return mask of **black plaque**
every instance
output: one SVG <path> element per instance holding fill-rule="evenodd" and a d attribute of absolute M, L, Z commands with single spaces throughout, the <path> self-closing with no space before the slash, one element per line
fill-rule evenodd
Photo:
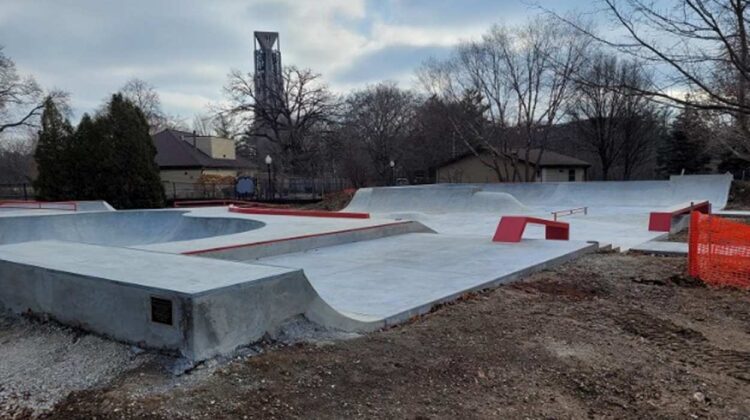
<path fill-rule="evenodd" d="M 164 324 L 169 325 L 173 325 L 172 308 L 172 300 L 155 297 L 151 297 L 151 318 L 152 322 Z"/>

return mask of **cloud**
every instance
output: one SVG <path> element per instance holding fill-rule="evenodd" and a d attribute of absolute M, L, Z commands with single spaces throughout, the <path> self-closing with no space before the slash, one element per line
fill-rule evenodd
<path fill-rule="evenodd" d="M 452 51 L 452 46 L 432 46 L 406 45 L 402 44 L 388 46 L 365 54 L 361 56 L 349 66 L 341 69 L 333 74 L 331 80 L 336 84 L 343 84 L 349 86 L 361 85 L 384 80 L 391 80 L 403 83 L 407 82 L 413 71 L 428 57 L 444 58 Z"/>
<path fill-rule="evenodd" d="M 283 63 L 310 68 L 319 73 L 338 91 L 385 79 L 396 80 L 407 85 L 415 67 L 427 57 L 443 55 L 461 39 L 478 37 L 494 21 L 521 19 L 528 10 L 522 0 L 324 0 L 310 1 L 288 0 L 141 0 L 115 1 L 87 0 L 2 0 L 0 11 L 0 39 L 6 54 L 15 60 L 20 70 L 34 75 L 42 85 L 70 91 L 76 115 L 91 111 L 132 77 L 142 78 L 158 88 L 166 112 L 190 118 L 192 114 L 204 112 L 208 103 L 222 101 L 222 87 L 231 68 L 252 71 L 253 30 L 267 30 L 280 32 Z"/>

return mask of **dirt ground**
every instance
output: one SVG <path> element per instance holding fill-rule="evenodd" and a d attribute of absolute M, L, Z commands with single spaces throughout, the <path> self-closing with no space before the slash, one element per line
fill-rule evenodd
<path fill-rule="evenodd" d="M 685 259 L 611 254 L 594 254 L 519 282 L 471 296 L 404 325 L 352 339 L 294 345 L 238 357 L 227 363 L 204 365 L 176 378 L 152 357 L 136 367 L 113 374 L 111 381 L 70 393 L 44 415 L 49 418 L 286 418 L 290 417 L 465 418 L 746 418 L 750 417 L 750 292 L 709 288 L 683 276 Z"/>

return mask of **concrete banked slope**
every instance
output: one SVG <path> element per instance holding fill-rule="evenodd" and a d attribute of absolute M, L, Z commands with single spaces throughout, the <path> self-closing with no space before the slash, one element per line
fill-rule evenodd
<path fill-rule="evenodd" d="M 624 251 L 632 247 L 660 237 L 664 233 L 648 231 L 648 220 L 650 212 L 694 201 L 708 200 L 717 211 L 726 205 L 732 179 L 731 175 L 697 175 L 693 176 L 675 176 L 663 181 L 643 181 L 551 183 L 446 184 L 360 189 L 345 211 L 369 212 L 382 217 L 393 217 L 406 220 L 416 220 L 440 233 L 474 235 L 493 230 L 502 215 L 522 215 L 552 219 L 551 212 L 586 207 L 588 212 L 562 216 L 564 221 L 570 223 L 570 240 L 592 241 L 604 246 L 612 246 Z M 524 237 L 531 238 L 543 238 L 543 230 L 532 226 Z"/>
<path fill-rule="evenodd" d="M 693 175 L 689 176 L 672 176 L 668 181 L 631 181 L 532 183 L 449 184 L 360 189 L 345 210 L 356 212 L 388 213 L 408 211 L 430 213 L 456 213 L 460 212 L 510 214 L 520 214 L 531 211 L 533 207 L 553 208 L 580 207 L 628 207 L 659 208 L 698 199 L 709 200 L 715 208 L 720 209 L 726 205 L 732 177 L 728 175 Z"/>

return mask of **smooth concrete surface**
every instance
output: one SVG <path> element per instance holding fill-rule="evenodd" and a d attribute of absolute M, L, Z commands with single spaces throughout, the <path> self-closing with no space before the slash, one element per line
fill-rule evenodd
<path fill-rule="evenodd" d="M 657 241 L 652 241 L 632 247 L 631 251 L 646 253 L 657 255 L 676 256 L 685 256 L 688 252 L 688 244 L 683 242 Z"/>
<path fill-rule="evenodd" d="M 386 324 L 396 323 L 427 311 L 435 304 L 451 300 L 469 291 L 491 287 L 552 266 L 594 250 L 595 246 L 583 242 L 565 241 L 525 240 L 516 244 L 493 243 L 490 238 L 415 233 L 352 244 L 328 247 L 306 252 L 259 259 L 258 264 L 304 269 L 305 274 L 322 299 L 339 312 L 351 317 L 363 317 L 382 320 Z"/>

